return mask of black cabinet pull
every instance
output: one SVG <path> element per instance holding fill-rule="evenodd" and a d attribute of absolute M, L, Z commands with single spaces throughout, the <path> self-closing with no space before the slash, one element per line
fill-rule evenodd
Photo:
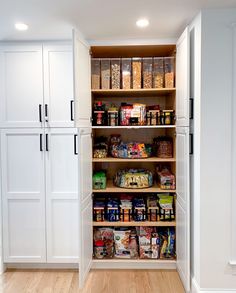
<path fill-rule="evenodd" d="M 48 144 L 48 134 L 46 134 L 46 151 L 49 151 Z"/>
<path fill-rule="evenodd" d="M 189 134 L 190 140 L 190 150 L 189 154 L 192 155 L 193 155 L 194 150 L 193 141 L 193 134 Z"/>
<path fill-rule="evenodd" d="M 71 100 L 70 103 L 70 109 L 71 121 L 74 121 L 74 111 L 73 106 L 74 100 Z"/>
<path fill-rule="evenodd" d="M 48 106 L 49 105 L 45 104 L 45 121 L 48 122 Z"/>
<path fill-rule="evenodd" d="M 40 151 L 42 152 L 43 151 L 42 138 L 42 134 L 40 134 Z"/>
<path fill-rule="evenodd" d="M 190 117 L 188 118 L 193 119 L 194 117 L 194 102 L 193 98 L 190 98 Z"/>
<path fill-rule="evenodd" d="M 78 155 L 77 148 L 77 139 L 78 135 L 75 134 L 74 137 L 74 154 L 77 155 Z"/>
<path fill-rule="evenodd" d="M 42 106 L 43 105 L 39 104 L 39 122 L 42 122 Z"/>

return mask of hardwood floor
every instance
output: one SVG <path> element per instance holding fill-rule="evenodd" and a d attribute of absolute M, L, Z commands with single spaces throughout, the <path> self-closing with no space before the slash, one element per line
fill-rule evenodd
<path fill-rule="evenodd" d="M 78 290 L 78 272 L 73 270 L 10 270 L 0 277 L 0 293 L 185 293 L 182 284 L 176 271 L 166 270 L 161 271 L 153 270 L 92 270 L 88 278 L 85 288 L 82 290 Z"/>

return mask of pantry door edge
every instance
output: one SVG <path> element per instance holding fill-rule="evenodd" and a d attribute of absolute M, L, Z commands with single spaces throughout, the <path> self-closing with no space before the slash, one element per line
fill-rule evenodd
<path fill-rule="evenodd" d="M 78 155 L 79 171 L 79 223 L 79 288 L 83 288 L 85 284 L 87 278 L 92 265 L 93 245 L 93 232 L 92 209 L 92 147 L 91 128 L 80 128 L 78 131 L 78 137 L 75 136 L 75 151 Z"/>
<path fill-rule="evenodd" d="M 73 59 L 74 81 L 74 100 L 75 106 L 74 104 L 75 114 L 75 127 L 91 127 L 91 68 L 91 64 L 90 47 L 79 31 L 74 29 L 73 32 Z"/>

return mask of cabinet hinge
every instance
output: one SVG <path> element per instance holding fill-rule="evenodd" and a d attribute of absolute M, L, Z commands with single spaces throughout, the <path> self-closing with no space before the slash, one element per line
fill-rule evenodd
<path fill-rule="evenodd" d="M 93 133 L 91 131 L 91 138 L 93 138 Z"/>
<path fill-rule="evenodd" d="M 90 122 L 92 125 L 93 120 L 92 116 L 91 118 L 90 116 Z"/>

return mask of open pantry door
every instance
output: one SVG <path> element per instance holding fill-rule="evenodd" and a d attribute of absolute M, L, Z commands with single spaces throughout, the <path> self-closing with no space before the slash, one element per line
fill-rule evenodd
<path fill-rule="evenodd" d="M 189 126 L 189 104 L 190 94 L 189 90 L 190 84 L 190 44 L 189 31 L 188 26 L 178 40 L 176 46 L 176 126 Z"/>
<path fill-rule="evenodd" d="M 75 127 L 91 127 L 91 67 L 90 48 L 86 41 L 82 37 L 78 31 L 74 30 L 73 33 L 73 40 L 74 74 L 74 79 L 75 113 Z"/>
<path fill-rule="evenodd" d="M 190 188 L 189 184 L 190 180 L 189 175 L 189 127 L 177 127 L 176 132 L 176 191 L 177 195 L 176 206 L 176 237 L 177 269 L 186 291 L 189 292 L 190 288 Z"/>
<path fill-rule="evenodd" d="M 78 146 L 78 150 L 75 145 L 75 152 L 79 154 L 79 287 L 83 288 L 85 282 L 90 269 L 92 264 L 93 243 L 92 216 L 92 147 L 91 128 L 79 128 Z M 75 143 L 76 145 L 76 136 L 75 138 Z"/>

